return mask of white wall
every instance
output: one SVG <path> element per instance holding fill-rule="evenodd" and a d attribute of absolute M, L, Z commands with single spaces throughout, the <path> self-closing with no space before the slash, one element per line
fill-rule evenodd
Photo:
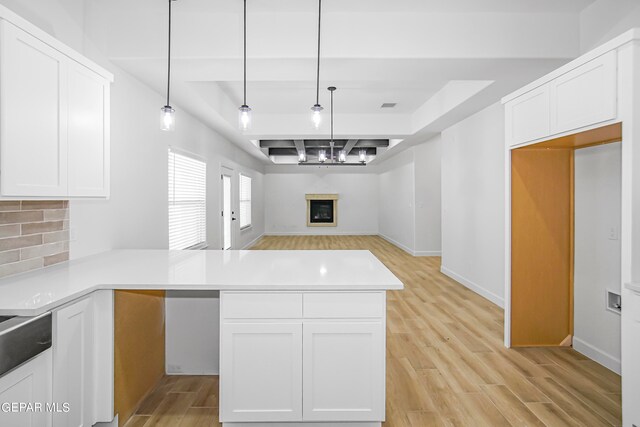
<path fill-rule="evenodd" d="M 498 103 L 487 108 L 444 131 L 442 137 L 442 272 L 468 287 L 502 307 L 504 303 L 504 151 L 505 144 L 504 129 L 504 111 L 502 105 Z"/>
<path fill-rule="evenodd" d="M 295 166 L 287 172 L 266 173 L 265 178 L 265 233 L 270 234 L 323 234 L 378 234 L 378 183 L 376 174 L 356 171 L 340 171 L 335 168 L 328 169 L 327 167 L 319 168 L 303 166 Z M 304 195 L 308 193 L 335 193 L 339 194 L 338 207 L 338 227 L 306 227 L 306 200 Z"/>
<path fill-rule="evenodd" d="M 574 275 L 574 348 L 620 374 L 621 334 L 621 315 L 606 310 L 605 294 L 607 289 L 620 293 L 620 280 L 621 246 L 619 238 L 621 219 L 621 143 L 581 149 L 575 152 L 575 252 Z"/>
<path fill-rule="evenodd" d="M 380 202 L 379 221 L 379 234 L 396 245 L 411 253 L 415 250 L 415 172 L 414 153 L 412 149 L 408 149 L 389 159 L 379 166 L 379 198 Z"/>
<path fill-rule="evenodd" d="M 381 236 L 414 255 L 419 256 L 439 256 L 441 252 L 441 181 L 440 177 L 441 151 L 441 137 L 439 135 L 426 141 L 411 147 L 385 160 L 377 165 L 379 176 L 379 232 Z"/>
<path fill-rule="evenodd" d="M 413 147 L 414 152 L 415 196 L 415 255 L 436 256 L 441 254 L 441 176 L 442 137 L 439 135 L 431 140 Z"/>

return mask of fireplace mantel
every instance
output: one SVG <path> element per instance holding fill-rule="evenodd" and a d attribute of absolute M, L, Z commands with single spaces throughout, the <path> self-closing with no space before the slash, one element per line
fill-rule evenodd
<path fill-rule="evenodd" d="M 338 194 L 306 194 L 307 206 L 306 214 L 307 224 L 308 227 L 337 227 L 337 214 Z"/>

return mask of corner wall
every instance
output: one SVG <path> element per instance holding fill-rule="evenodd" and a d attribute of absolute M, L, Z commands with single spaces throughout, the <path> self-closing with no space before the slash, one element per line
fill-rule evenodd
<path fill-rule="evenodd" d="M 442 134 L 442 272 L 500 306 L 504 307 L 504 155 L 505 148 L 504 125 L 504 111 L 502 105 L 497 103 L 445 130 Z"/>

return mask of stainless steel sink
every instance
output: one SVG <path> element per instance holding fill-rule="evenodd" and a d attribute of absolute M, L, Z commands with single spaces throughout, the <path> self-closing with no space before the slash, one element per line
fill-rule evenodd
<path fill-rule="evenodd" d="M 13 318 L 14 317 L 16 316 L 0 316 L 0 323 L 2 323 Z"/>
<path fill-rule="evenodd" d="M 52 317 L 50 312 L 39 316 L 33 317 L 7 316 L 0 316 L 0 377 L 51 347 L 52 343 Z"/>

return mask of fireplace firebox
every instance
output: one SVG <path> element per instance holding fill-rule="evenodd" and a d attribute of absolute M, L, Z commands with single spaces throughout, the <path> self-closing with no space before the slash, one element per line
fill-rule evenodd
<path fill-rule="evenodd" d="M 336 194 L 306 194 L 307 204 L 307 226 L 312 227 L 333 226 L 337 226 L 337 206 L 338 198 Z"/>

